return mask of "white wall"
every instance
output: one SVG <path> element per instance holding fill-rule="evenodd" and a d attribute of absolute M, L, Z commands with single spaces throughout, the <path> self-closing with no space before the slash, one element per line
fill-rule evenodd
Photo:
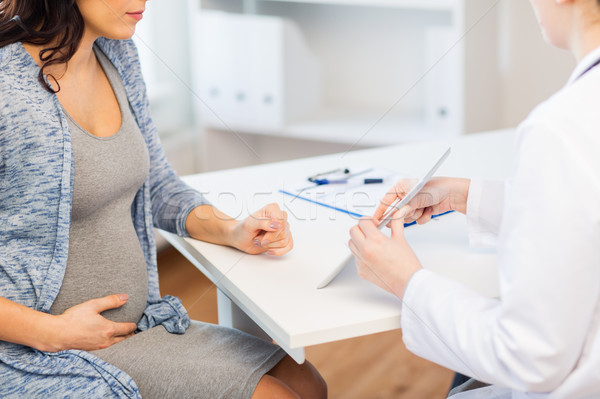
<path fill-rule="evenodd" d="M 575 61 L 569 52 L 552 47 L 544 41 L 533 11 L 528 0 L 500 0 L 499 27 L 499 41 L 498 45 L 501 80 L 500 91 L 501 99 L 502 127 L 514 127 L 524 119 L 535 106 L 550 96 L 564 85 L 575 65 Z"/>
<path fill-rule="evenodd" d="M 139 50 L 143 69 L 150 97 L 153 117 L 162 135 L 168 134 L 190 126 L 193 120 L 191 100 L 193 95 L 191 88 L 188 29 L 187 22 L 187 6 L 185 1 L 157 1 L 148 3 L 144 18 L 138 25 L 134 38 Z"/>
<path fill-rule="evenodd" d="M 139 51 L 150 100 L 152 117 L 159 131 L 168 159 L 176 171 L 181 175 L 193 173 L 200 170 L 198 139 L 194 126 L 192 99 L 194 95 L 191 85 L 187 7 L 186 1 L 163 2 L 149 2 L 143 19 L 138 24 L 134 38 Z"/>

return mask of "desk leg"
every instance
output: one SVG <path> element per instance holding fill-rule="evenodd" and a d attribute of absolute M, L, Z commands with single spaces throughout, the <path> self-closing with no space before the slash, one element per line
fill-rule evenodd
<path fill-rule="evenodd" d="M 224 294 L 221 290 L 217 288 L 218 316 L 219 325 L 234 328 L 268 341 L 272 341 L 272 338 L 241 309 Z"/>
<path fill-rule="evenodd" d="M 274 340 L 240 308 L 224 294 L 221 290 L 217 288 L 218 316 L 219 325 L 227 327 L 235 328 L 270 342 Z M 299 365 L 305 362 L 305 352 L 304 348 L 296 348 L 292 349 L 280 344 L 279 344 Z"/>

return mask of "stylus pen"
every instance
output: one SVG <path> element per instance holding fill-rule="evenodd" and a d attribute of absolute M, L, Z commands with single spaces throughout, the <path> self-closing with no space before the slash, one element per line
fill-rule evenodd
<path fill-rule="evenodd" d="M 395 212 L 401 209 L 411 201 L 423 188 L 437 170 L 449 155 L 451 151 L 449 148 L 438 161 L 433 167 L 413 188 L 406 196 L 401 199 L 397 199 L 384 214 L 381 221 L 377 227 L 381 230 L 392 220 Z"/>

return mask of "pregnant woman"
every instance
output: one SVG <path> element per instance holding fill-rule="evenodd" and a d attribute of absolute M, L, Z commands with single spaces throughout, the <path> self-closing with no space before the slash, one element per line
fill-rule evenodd
<path fill-rule="evenodd" d="M 135 46 L 130 39 L 146 5 L 146 0 L 0 0 L 0 397 L 50 397 L 247 398 L 325 398 L 326 384 L 311 364 L 296 365 L 279 347 L 238 331 L 191 321 L 178 298 L 159 296 L 153 227 L 232 247 L 252 254 L 285 255 L 293 246 L 286 215 L 275 205 L 267 206 L 241 222 L 228 217 L 207 203 L 204 198 L 181 182 L 167 163 L 152 122 Z"/>

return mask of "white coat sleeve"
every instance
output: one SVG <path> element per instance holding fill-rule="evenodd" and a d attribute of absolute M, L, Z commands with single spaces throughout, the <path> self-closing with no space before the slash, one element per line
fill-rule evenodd
<path fill-rule="evenodd" d="M 497 241 L 501 223 L 504 201 L 504 181 L 491 181 L 472 179 L 470 185 L 467 203 L 467 220 L 470 246 L 474 248 L 493 248 L 497 247 Z"/>
<path fill-rule="evenodd" d="M 531 123 L 521 127 L 520 152 L 516 175 L 507 193 L 498 250 L 501 299 L 486 298 L 456 282 L 426 270 L 418 271 L 410 281 L 404 295 L 402 309 L 403 338 L 408 349 L 422 357 L 485 382 L 527 392 L 550 392 L 567 377 L 579 358 L 592 317 L 599 290 L 600 272 L 598 206 L 600 195 L 590 180 L 590 167 L 580 157 L 577 147 L 566 138 L 570 132 L 561 131 L 562 136 L 541 123 Z"/>

